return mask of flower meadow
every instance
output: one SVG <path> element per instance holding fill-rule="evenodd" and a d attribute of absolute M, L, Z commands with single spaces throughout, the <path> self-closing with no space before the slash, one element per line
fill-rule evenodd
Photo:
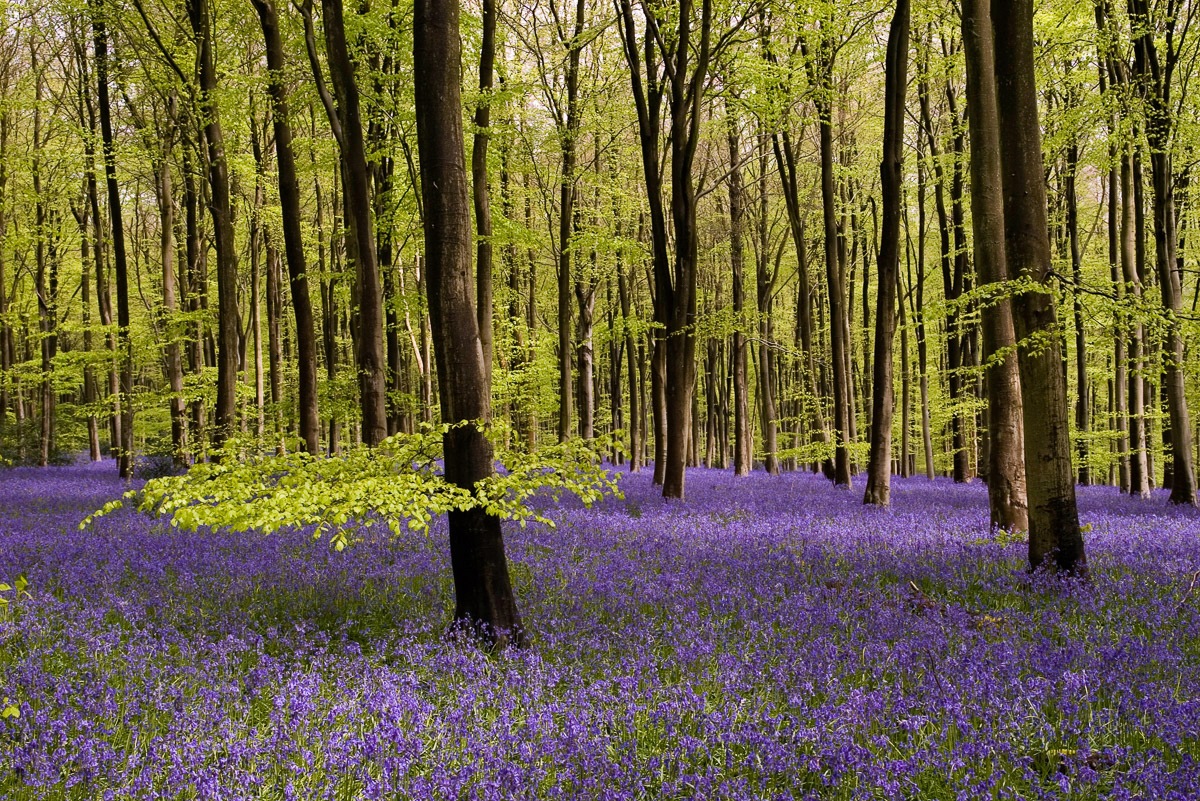
<path fill-rule="evenodd" d="M 396 539 L 377 526 L 341 553 L 304 531 L 271 535 L 181 532 L 127 509 L 79 531 L 79 520 L 123 491 L 111 464 L 0 472 L 0 582 L 26 575 L 29 587 L 0 611 L 0 695 L 11 699 L 20 716 L 0 719 L 0 799 L 1194 799 L 1200 797 L 1200 525 L 1196 511 L 1122 497 L 1110 487 L 1080 490 L 1093 581 L 1086 585 L 1025 573 L 1023 542 L 987 531 L 985 488 L 921 479 L 896 480 L 891 510 L 864 508 L 860 493 L 840 491 L 808 473 L 735 479 L 727 471 L 692 470 L 686 502 L 664 502 L 645 473 L 622 478 L 623 494 L 587 509 L 570 502 L 543 510 L 557 525 L 506 528 L 510 563 L 532 647 L 492 654 L 445 633 L 453 603 L 444 525 Z"/>

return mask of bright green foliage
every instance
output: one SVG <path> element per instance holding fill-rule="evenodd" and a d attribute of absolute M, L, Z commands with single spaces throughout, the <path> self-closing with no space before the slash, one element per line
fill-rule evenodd
<path fill-rule="evenodd" d="M 16 577 L 12 585 L 5 583 L 0 583 L 0 620 L 13 613 L 11 601 L 23 596 L 28 597 L 27 587 L 28 583 L 24 575 Z M 20 717 L 20 709 L 13 700 L 6 696 L 0 704 L 0 720 Z M 5 597 L 4 593 L 12 593 L 12 598 Z"/>
<path fill-rule="evenodd" d="M 81 528 L 135 499 L 139 511 L 169 517 L 171 525 L 193 532 L 201 527 L 270 533 L 286 527 L 315 526 L 314 539 L 331 532 L 331 546 L 341 551 L 351 540 L 352 530 L 384 522 L 397 535 L 405 528 L 426 531 L 435 515 L 481 507 L 499 517 L 524 523 L 531 519 L 553 526 L 552 522 L 529 504 L 536 493 L 555 499 L 569 491 L 589 506 L 609 492 L 619 495 L 615 476 L 603 467 L 597 454 L 608 446 L 600 441 L 571 440 L 555 446 L 543 446 L 534 454 L 498 449 L 499 470 L 469 490 L 450 484 L 441 473 L 442 438 L 451 426 L 424 426 L 420 433 L 393 435 L 374 449 L 356 448 L 330 459 L 297 452 L 281 456 L 245 452 L 245 442 L 230 441 L 218 462 L 196 464 L 184 475 L 158 478 L 106 505 L 83 521 Z M 494 442 L 503 442 L 502 431 L 486 429 Z"/>

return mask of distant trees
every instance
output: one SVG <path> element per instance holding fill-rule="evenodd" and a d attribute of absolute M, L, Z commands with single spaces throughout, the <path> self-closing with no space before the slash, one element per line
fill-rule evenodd
<path fill-rule="evenodd" d="M 1037 532 L 1038 547 L 1069 561 L 1069 513 L 1043 538 L 1045 504 L 1067 504 L 1069 480 L 1113 483 L 1140 497 L 1169 486 L 1174 503 L 1195 502 L 1194 436 L 1188 416 L 1200 386 L 1188 364 L 1196 336 L 1197 183 L 1192 176 L 1200 107 L 1186 89 L 1195 56 L 1195 3 L 1045 3 L 1064 26 L 1030 29 L 1023 6 L 897 2 L 889 32 L 882 11 L 841 0 L 812 4 L 765 0 L 736 8 L 714 3 L 487 2 L 462 17 L 460 58 L 480 69 L 429 97 L 416 20 L 404 5 L 212 0 L 92 0 L 83 19 L 56 0 L 47 6 L 5 5 L 0 35 L 0 445 L 5 460 L 50 463 L 75 450 L 116 455 L 127 477 L 137 453 L 160 453 L 180 465 L 209 459 L 229 439 L 254 449 L 335 453 L 437 422 L 506 417 L 522 447 L 582 436 L 630 467 L 651 463 L 667 497 L 683 498 L 689 467 L 731 465 L 735 473 L 818 470 L 843 487 L 867 469 L 866 501 L 886 505 L 892 473 L 986 480 L 993 526 Z M 982 28 L 1044 43 L 1018 66 L 1007 41 L 987 67 Z M 481 352 L 480 396 L 454 395 L 477 378 L 443 374 L 476 344 Z M 432 0 L 420 7 L 442 34 L 458 21 Z M 485 468 L 485 450 L 452 440 L 471 454 L 463 483 Z M 459 296 L 466 281 L 474 326 L 466 328 Z M 1020 107 L 996 88 L 998 79 L 1022 91 Z M 466 110 L 470 128 L 438 128 Z M 1014 205 L 1037 182 L 1047 197 Z"/>

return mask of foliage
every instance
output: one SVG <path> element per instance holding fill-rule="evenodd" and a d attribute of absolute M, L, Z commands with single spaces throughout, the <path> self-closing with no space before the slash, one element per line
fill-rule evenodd
<path fill-rule="evenodd" d="M 265 454 L 234 438 L 225 446 L 218 461 L 196 464 L 184 475 L 163 475 L 111 502 L 83 521 L 83 527 L 133 501 L 140 511 L 168 517 L 172 526 L 191 532 L 201 528 L 270 534 L 283 528 L 315 526 L 314 539 L 330 533 L 332 546 L 341 551 L 360 528 L 384 522 L 397 537 L 405 528 L 426 532 L 435 515 L 481 507 L 489 514 L 525 524 L 530 520 L 552 525 L 552 521 L 530 503 L 535 495 L 548 493 L 556 500 L 566 491 L 590 506 L 607 492 L 618 492 L 616 478 L 599 462 L 606 443 L 589 444 L 577 439 L 527 453 L 503 449 L 498 454 L 499 469 L 472 489 L 455 486 L 441 474 L 442 441 L 452 426 L 423 426 L 419 434 L 394 434 L 374 449 L 354 448 L 332 458 L 297 452 L 284 455 Z M 493 442 L 504 442 L 503 431 L 485 428 Z"/>
<path fill-rule="evenodd" d="M 19 575 L 11 584 L 0 582 L 0 622 L 6 621 L 12 618 L 14 611 L 12 602 L 21 597 L 31 597 L 27 590 L 28 582 L 24 575 Z M 20 710 L 16 703 L 5 695 L 0 703 L 0 721 L 7 719 L 20 717 Z M 8 647 L 0 640 L 0 653 Z M 11 597 L 5 597 L 11 592 Z"/>

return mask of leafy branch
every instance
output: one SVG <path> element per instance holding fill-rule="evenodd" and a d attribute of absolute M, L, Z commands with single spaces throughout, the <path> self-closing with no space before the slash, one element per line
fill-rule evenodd
<path fill-rule="evenodd" d="M 468 490 L 446 480 L 441 470 L 442 440 L 452 426 L 424 426 L 419 433 L 393 435 L 374 449 L 356 448 L 330 459 L 299 452 L 280 456 L 247 450 L 245 441 L 231 440 L 222 451 L 220 462 L 196 464 L 185 475 L 156 478 L 96 511 L 80 524 L 82 528 L 132 502 L 139 511 L 168 518 L 171 526 L 193 532 L 201 528 L 270 534 L 285 528 L 315 526 L 314 539 L 330 533 L 332 546 L 340 551 L 349 543 L 355 530 L 384 522 L 396 536 L 406 529 L 425 532 L 436 515 L 482 507 L 487 513 L 525 525 L 530 519 L 552 526 L 553 522 L 529 505 L 536 494 L 547 493 L 556 500 L 568 491 L 589 506 L 607 493 L 619 494 L 615 476 L 602 466 L 599 456 L 607 443 L 572 440 L 528 454 L 498 447 L 497 471 Z M 496 446 L 506 439 L 503 428 L 480 426 Z M 473 421 L 455 425 L 481 425 Z"/>

